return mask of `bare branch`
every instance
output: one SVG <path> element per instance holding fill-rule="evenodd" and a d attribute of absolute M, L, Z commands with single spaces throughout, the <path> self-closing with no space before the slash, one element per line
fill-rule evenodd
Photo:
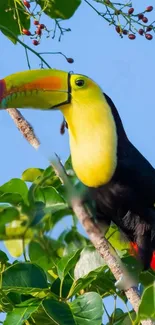
<path fill-rule="evenodd" d="M 33 128 L 30 124 L 17 109 L 13 108 L 9 108 L 7 109 L 6 109 L 16 125 L 19 130 L 29 143 L 36 149 L 38 149 L 40 145 L 39 139 L 36 136 L 34 132 Z"/>

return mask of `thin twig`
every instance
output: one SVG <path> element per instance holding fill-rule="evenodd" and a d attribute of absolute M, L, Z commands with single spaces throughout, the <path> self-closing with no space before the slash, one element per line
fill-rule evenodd
<path fill-rule="evenodd" d="M 15 35 L 11 30 L 4 26 L 0 24 L 0 30 L 3 31 L 3 30 L 8 33 L 8 35 L 12 36 L 16 42 L 17 42 L 23 46 L 23 47 L 31 52 L 37 56 L 47 67 L 51 69 L 50 65 L 46 62 L 42 56 L 30 47 L 23 42 L 17 37 Z"/>
<path fill-rule="evenodd" d="M 108 242 L 103 236 L 102 232 L 98 226 L 91 218 L 88 212 L 85 208 L 81 199 L 79 195 L 75 195 L 75 189 L 70 182 L 64 169 L 58 157 L 57 156 L 58 162 L 52 162 L 52 165 L 55 171 L 69 191 L 71 190 L 72 196 L 72 208 L 74 212 L 83 226 L 89 237 L 91 241 L 96 249 L 104 259 L 105 262 L 108 266 L 116 279 L 117 280 L 124 276 L 124 275 L 117 257 L 111 254 Z M 40 144 L 38 139 L 35 135 L 33 129 L 30 124 L 26 121 L 19 111 L 14 109 L 7 109 L 8 112 L 13 119 L 18 128 L 30 144 L 37 150 Z M 140 302 L 140 297 L 137 292 L 135 288 L 132 287 L 125 291 L 125 293 L 133 308 L 137 313 Z M 145 320 L 140 323 L 143 325 L 154 325 L 150 320 Z"/>

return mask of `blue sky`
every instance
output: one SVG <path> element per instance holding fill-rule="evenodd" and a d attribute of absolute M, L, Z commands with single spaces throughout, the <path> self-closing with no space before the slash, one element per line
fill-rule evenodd
<path fill-rule="evenodd" d="M 71 19 L 63 23 L 64 26 L 70 27 L 72 31 L 65 34 L 60 43 L 56 40 L 43 38 L 41 45 L 35 48 L 38 52 L 49 51 L 62 51 L 65 55 L 74 59 L 74 64 L 68 64 L 64 58 L 58 55 L 45 56 L 51 67 L 68 71 L 72 70 L 89 76 L 97 82 L 101 87 L 113 100 L 119 112 L 129 138 L 132 142 L 155 167 L 155 103 L 154 77 L 155 67 L 155 39 L 152 41 L 147 41 L 144 37 L 138 36 L 136 40 L 132 41 L 125 37 L 122 40 L 115 31 L 113 27 L 109 27 L 106 22 L 93 11 L 84 2 Z M 42 144 L 42 149 L 37 152 L 30 146 L 18 131 L 7 112 L 1 110 L 0 117 L 0 142 L 1 154 L 0 185 L 14 177 L 20 177 L 22 172 L 29 167 L 37 167 L 46 168 L 48 165 L 48 158 L 55 152 L 64 160 L 68 157 L 69 153 L 68 137 L 67 133 L 63 136 L 60 135 L 59 130 L 62 117 L 59 112 L 45 112 L 29 110 L 23 112 L 23 114 L 33 126 Z M 13 45 L 7 38 L 0 34 L 0 79 L 12 73 L 28 69 L 24 51 L 21 45 Z M 39 68 L 39 62 L 35 55 L 30 54 L 31 68 Z M 153 1 L 150 2 L 142 0 L 141 5 L 136 5 L 140 13 L 147 5 L 153 5 Z M 41 21 L 50 29 L 52 25 L 50 20 L 44 16 Z M 30 45 L 31 41 L 25 36 L 25 40 Z M 68 225 L 66 224 L 60 225 L 61 228 Z M 154 16 L 152 12 L 149 17 Z"/>

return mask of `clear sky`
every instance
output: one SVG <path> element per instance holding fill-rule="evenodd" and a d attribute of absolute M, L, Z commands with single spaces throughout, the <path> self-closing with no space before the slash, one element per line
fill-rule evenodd
<path fill-rule="evenodd" d="M 101 87 L 113 100 L 119 112 L 129 138 L 132 142 L 155 167 L 155 103 L 155 88 L 154 84 L 155 64 L 155 38 L 151 41 L 147 41 L 144 37 L 138 36 L 136 40 L 132 41 L 125 37 L 122 40 L 115 31 L 113 27 L 109 27 L 106 22 L 93 11 L 84 2 L 71 19 L 63 23 L 64 26 L 71 28 L 71 32 L 65 33 L 60 43 L 56 40 L 43 38 L 40 46 L 34 48 L 39 52 L 48 51 L 62 51 L 66 56 L 71 57 L 75 60 L 74 64 L 68 64 L 64 58 L 58 55 L 46 56 L 46 59 L 53 68 L 76 72 L 87 75 L 96 81 Z M 59 130 L 62 117 L 59 112 L 45 112 L 29 110 L 21 111 L 34 128 L 36 133 L 41 141 L 45 155 L 40 152 L 36 152 L 26 141 L 18 131 L 7 112 L 1 110 L 0 117 L 0 144 L 1 152 L 0 185 L 14 177 L 20 177 L 22 172 L 29 167 L 37 167 L 46 168 L 48 165 L 48 156 L 52 156 L 55 151 L 64 160 L 68 157 L 69 153 L 68 137 L 67 133 L 63 136 L 60 135 Z M 28 69 L 24 49 L 19 45 L 13 45 L 7 38 L 0 34 L 0 79 L 12 73 Z M 154 4 L 152 0 L 148 3 L 148 1 L 142 0 L 136 6 L 140 13 L 146 6 Z M 40 63 L 35 55 L 30 54 L 31 68 L 39 68 Z M 45 15 L 42 21 L 50 30 L 52 25 L 49 19 Z M 26 36 L 24 40 L 31 44 Z M 154 17 L 154 12 L 147 16 Z"/>

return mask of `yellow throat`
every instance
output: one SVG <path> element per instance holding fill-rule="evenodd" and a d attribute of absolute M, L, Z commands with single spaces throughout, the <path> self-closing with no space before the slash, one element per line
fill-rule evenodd
<path fill-rule="evenodd" d="M 91 80 L 85 77 L 85 86 L 80 89 L 76 88 L 74 80 L 78 77 L 72 74 L 71 79 L 71 104 L 66 105 L 61 108 L 69 127 L 70 145 L 73 167 L 78 177 L 86 186 L 93 187 L 97 187 L 107 183 L 112 177 L 116 168 L 117 158 L 117 136 L 115 122 L 110 108 L 100 88 Z"/>

